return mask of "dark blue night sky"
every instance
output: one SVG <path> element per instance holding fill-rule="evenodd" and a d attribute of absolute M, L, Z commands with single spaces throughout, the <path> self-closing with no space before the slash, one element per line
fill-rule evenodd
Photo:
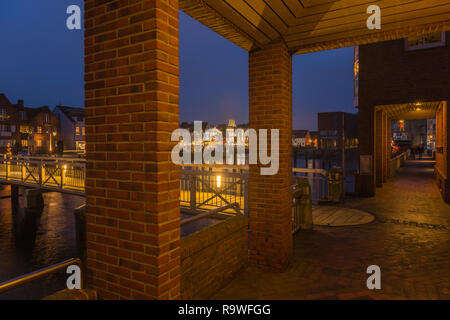
<path fill-rule="evenodd" d="M 35 107 L 45 105 L 54 106 L 59 103 L 72 106 L 83 106 L 84 95 L 83 86 L 83 30 L 70 31 L 66 27 L 66 8 L 73 4 L 82 6 L 83 0 L 0 0 L 0 92 L 5 93 L 12 102 L 21 99 L 25 100 L 25 105 Z M 215 123 L 223 123 L 234 117 L 238 123 L 248 122 L 248 56 L 246 52 L 184 14 L 180 13 L 180 65 L 181 77 L 180 100 L 180 121 L 200 120 Z M 295 129 L 316 129 L 317 112 L 328 111 L 339 111 L 356 112 L 353 107 L 352 48 L 346 48 L 326 52 L 294 56 L 293 63 L 293 124 Z"/>

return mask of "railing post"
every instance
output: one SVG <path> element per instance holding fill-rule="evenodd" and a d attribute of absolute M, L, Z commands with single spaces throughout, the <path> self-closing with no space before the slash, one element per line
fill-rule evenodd
<path fill-rule="evenodd" d="M 45 170 L 43 166 L 43 163 L 41 159 L 40 162 L 40 166 L 38 172 L 39 170 L 39 185 L 42 186 L 42 181 L 44 180 L 42 180 L 45 173 L 45 171 L 43 175 L 43 170 Z"/>
<path fill-rule="evenodd" d="M 194 210 L 196 209 L 196 175 L 194 174 L 190 176 L 190 208 Z"/>
<path fill-rule="evenodd" d="M 244 213 L 247 214 L 248 214 L 248 175 L 245 175 L 245 180 L 244 178 L 242 179 L 244 187 Z"/>
<path fill-rule="evenodd" d="M 63 183 L 65 171 L 65 165 L 60 165 L 61 175 L 61 184 L 60 188 L 63 189 Z"/>

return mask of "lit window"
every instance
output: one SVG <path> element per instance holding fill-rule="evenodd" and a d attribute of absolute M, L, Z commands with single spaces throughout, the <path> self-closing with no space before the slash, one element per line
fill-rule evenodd
<path fill-rule="evenodd" d="M 42 147 L 42 140 L 37 140 L 37 145 L 38 147 Z"/>
<path fill-rule="evenodd" d="M 445 32 L 436 32 L 428 34 L 417 36 L 412 36 L 405 39 L 405 49 L 409 51 L 436 47 L 445 46 L 446 42 L 445 37 Z"/>
<path fill-rule="evenodd" d="M 76 135 L 79 136 L 80 134 L 80 127 L 78 126 L 76 126 Z"/>
<path fill-rule="evenodd" d="M 22 141 L 21 139 L 21 143 L 22 147 L 27 147 L 28 145 L 28 140 L 23 139 Z"/>
<path fill-rule="evenodd" d="M 0 120 L 6 120 L 7 118 L 7 116 L 6 109 L 0 109 Z"/>
<path fill-rule="evenodd" d="M 37 133 L 42 133 L 42 128 L 43 127 L 39 126 L 37 128 Z"/>
<path fill-rule="evenodd" d="M 82 136 L 85 136 L 85 127 L 82 127 Z"/>

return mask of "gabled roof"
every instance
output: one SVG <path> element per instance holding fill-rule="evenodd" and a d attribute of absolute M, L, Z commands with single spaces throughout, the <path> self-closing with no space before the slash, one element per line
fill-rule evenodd
<path fill-rule="evenodd" d="M 83 117 L 85 116 L 85 112 L 84 108 L 75 107 L 63 106 L 59 105 L 55 107 L 55 110 L 58 109 L 62 112 L 73 122 L 75 122 L 75 117 Z"/>
<path fill-rule="evenodd" d="M 9 100 L 8 99 L 5 94 L 1 93 L 0 94 L 0 106 L 10 106 L 11 104 Z"/>
<path fill-rule="evenodd" d="M 49 107 L 48 106 L 44 106 L 42 107 L 34 108 L 28 107 L 24 107 L 20 110 L 26 111 L 27 113 L 27 119 L 30 120 L 42 112 L 52 113 Z"/>

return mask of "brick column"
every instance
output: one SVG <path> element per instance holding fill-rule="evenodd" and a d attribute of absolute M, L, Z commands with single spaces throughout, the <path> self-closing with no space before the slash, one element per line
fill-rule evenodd
<path fill-rule="evenodd" d="M 446 166 L 446 171 L 445 173 L 446 177 L 445 184 L 443 192 L 443 200 L 450 204 L 450 100 L 444 101 L 444 114 L 446 114 L 444 121 L 443 133 L 444 135 L 444 151 Z"/>
<path fill-rule="evenodd" d="M 386 113 L 383 112 L 382 119 L 383 127 L 382 131 L 383 129 L 382 135 L 383 133 L 382 139 L 383 147 L 382 145 L 383 151 L 383 160 L 382 158 L 383 164 L 382 162 L 383 167 L 382 169 L 383 174 L 382 181 L 383 183 L 387 182 L 388 162 L 387 163 L 388 151 L 388 130 L 387 125 L 388 119 Z"/>
<path fill-rule="evenodd" d="M 115 299 L 124 298 L 175 299 L 179 297 L 180 285 L 179 169 L 171 163 L 170 152 L 173 145 L 170 140 L 171 131 L 179 126 L 178 1 L 174 0 L 140 1 L 118 1 L 85 0 L 85 63 L 87 166 L 86 176 L 87 232 L 87 268 L 89 285 L 96 289 L 100 298 Z"/>
<path fill-rule="evenodd" d="M 391 142 L 392 138 L 391 134 L 391 124 L 392 120 L 388 117 L 386 115 L 386 130 L 385 151 L 385 167 L 386 165 L 385 173 L 385 177 L 384 182 L 387 182 L 390 176 L 390 170 L 391 150 Z"/>
<path fill-rule="evenodd" d="M 383 152 L 384 145 L 383 136 L 383 128 L 384 130 L 383 121 L 383 112 L 380 110 L 376 112 L 376 140 L 375 161 L 376 187 L 382 187 L 383 175 L 383 159 L 384 161 Z"/>
<path fill-rule="evenodd" d="M 375 179 L 376 163 L 375 147 L 376 133 L 375 112 L 373 111 L 373 107 L 371 103 L 360 103 L 359 107 L 358 126 L 359 148 L 359 156 L 372 156 L 371 165 L 373 171 L 369 174 L 360 174 L 358 177 L 358 184 L 357 182 L 358 193 L 363 196 L 374 196 L 376 191 Z"/>
<path fill-rule="evenodd" d="M 250 101 L 249 112 L 250 128 L 257 129 L 280 129 L 279 172 L 272 176 L 261 176 L 260 171 L 260 165 L 250 165 L 249 188 L 250 247 L 250 261 L 264 269 L 283 270 L 289 263 L 292 251 L 292 58 L 284 42 L 279 41 L 271 44 L 262 49 L 256 50 L 249 53 L 249 97 Z"/>

